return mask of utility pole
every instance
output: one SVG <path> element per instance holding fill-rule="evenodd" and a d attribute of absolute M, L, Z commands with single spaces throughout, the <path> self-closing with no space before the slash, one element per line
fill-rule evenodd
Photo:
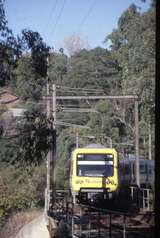
<path fill-rule="evenodd" d="M 46 214 L 49 210 L 50 198 L 50 163 L 51 155 L 51 151 L 49 151 L 47 155 L 47 178 L 45 194 L 45 208 Z M 47 109 L 47 119 L 49 122 L 50 116 L 50 105 L 49 90 L 49 80 L 48 71 L 47 73 L 47 94 L 48 96 L 46 105 Z M 48 61 L 48 57 L 47 60 L 47 64 L 49 63 Z"/>
<path fill-rule="evenodd" d="M 151 145 L 151 127 L 149 123 L 148 133 L 149 139 L 149 160 L 153 159 L 152 158 Z"/>
<path fill-rule="evenodd" d="M 79 146 L 79 134 L 77 130 L 76 135 L 76 148 L 80 147 Z"/>
<path fill-rule="evenodd" d="M 135 100 L 135 150 L 136 166 L 136 182 L 139 187 L 140 185 L 140 181 L 139 166 L 139 128 L 138 124 L 139 124 L 138 107 L 138 100 Z"/>
<path fill-rule="evenodd" d="M 45 210 L 47 214 L 48 212 L 51 214 L 53 210 L 54 201 L 55 195 L 54 190 L 55 192 L 55 180 L 54 167 L 56 156 L 56 126 L 55 128 L 56 120 L 56 89 L 55 85 L 52 85 L 52 122 L 50 121 L 51 119 L 51 102 L 49 84 L 49 76 L 47 71 L 47 113 L 48 125 L 52 132 L 52 143 L 51 148 L 48 153 L 47 156 L 47 181 L 45 195 Z M 47 62 L 49 65 L 49 60 L 47 57 Z"/>
<path fill-rule="evenodd" d="M 53 123 L 53 128 L 56 129 L 56 87 L 54 83 L 52 86 L 52 101 L 53 99 L 52 103 L 53 115 L 53 120 L 54 118 Z"/>
<path fill-rule="evenodd" d="M 112 139 L 110 137 L 110 146 L 112 149 Z"/>
<path fill-rule="evenodd" d="M 105 136 L 103 137 L 105 138 L 109 141 L 110 147 L 111 149 L 112 147 L 112 141 L 111 137 Z"/>
<path fill-rule="evenodd" d="M 51 203 L 52 205 L 52 209 L 54 205 L 55 193 L 55 169 L 56 153 L 56 87 L 54 83 L 52 86 L 52 114 L 53 118 L 52 125 L 52 146 L 53 144 L 52 151 L 51 167 L 50 169 L 51 177 L 50 175 L 51 183 L 52 199 Z"/>

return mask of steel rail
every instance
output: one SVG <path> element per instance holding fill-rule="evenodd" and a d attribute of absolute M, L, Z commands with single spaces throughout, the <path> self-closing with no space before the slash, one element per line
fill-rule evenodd
<path fill-rule="evenodd" d="M 96 211 L 110 214 L 119 215 L 123 215 L 128 216 L 135 215 L 135 213 L 131 212 L 127 212 L 115 211 L 113 210 L 100 208 L 92 206 L 88 206 L 83 204 L 76 204 L 78 205 L 85 208 L 85 207 L 88 208 L 96 210 Z"/>

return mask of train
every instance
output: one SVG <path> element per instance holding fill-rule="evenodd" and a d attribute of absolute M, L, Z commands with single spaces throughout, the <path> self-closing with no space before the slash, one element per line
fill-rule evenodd
<path fill-rule="evenodd" d="M 119 160 L 118 165 L 119 183 L 120 184 L 124 184 L 124 183 L 129 186 L 134 186 L 136 183 L 136 161 L 135 156 L 133 156 L 130 158 L 129 156 L 125 156 L 123 159 Z M 154 190 L 154 183 L 155 179 L 154 168 L 155 168 L 154 159 L 150 160 L 142 156 L 140 156 L 139 161 L 140 183 L 140 188 L 148 188 Z"/>
<path fill-rule="evenodd" d="M 103 197 L 109 198 L 117 191 L 118 185 L 118 172 L 117 167 L 118 163 L 117 154 L 116 150 L 111 148 L 105 148 L 104 146 L 96 144 L 91 144 L 84 148 L 79 148 L 75 149 L 72 153 L 71 159 L 70 180 L 70 186 L 74 204 L 78 201 L 95 201 L 99 195 L 103 195 Z"/>
<path fill-rule="evenodd" d="M 137 188 L 136 182 L 135 171 L 135 159 L 130 159 L 126 158 L 120 159 L 117 151 L 113 148 L 106 148 L 105 146 L 98 144 L 91 144 L 83 148 L 76 148 L 72 153 L 70 161 L 70 189 L 73 200 L 73 203 L 84 203 L 93 204 L 112 201 L 119 203 L 121 200 L 124 204 L 126 198 L 126 202 L 127 201 L 131 200 L 130 193 L 130 186 Z M 141 186 L 145 187 L 153 187 L 154 181 L 154 162 L 146 159 L 140 159 L 140 170 Z"/>

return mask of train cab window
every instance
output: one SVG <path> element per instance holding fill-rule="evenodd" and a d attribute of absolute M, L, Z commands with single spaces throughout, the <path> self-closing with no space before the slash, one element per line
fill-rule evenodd
<path fill-rule="evenodd" d="M 77 157 L 77 176 L 93 176 L 97 177 L 107 176 L 105 177 L 113 176 L 113 163 L 114 165 L 113 159 L 113 155 L 109 154 L 78 154 Z"/>

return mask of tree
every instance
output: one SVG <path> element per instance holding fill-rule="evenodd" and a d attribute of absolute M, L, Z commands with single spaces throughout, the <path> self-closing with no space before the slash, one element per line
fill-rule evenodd
<path fill-rule="evenodd" d="M 34 31 L 24 29 L 23 31 L 22 29 L 22 40 L 24 41 L 24 45 L 26 45 L 26 50 L 31 50 L 31 56 L 33 63 L 34 69 L 35 67 L 35 72 L 41 77 L 46 77 L 47 71 L 47 58 L 49 54 L 49 49 L 51 48 L 45 45 L 47 44 L 44 43 L 42 38 L 38 32 L 32 32 Z"/>
<path fill-rule="evenodd" d="M 70 87 L 85 88 L 93 88 L 98 90 L 103 88 L 104 92 L 107 92 L 107 94 L 112 94 L 113 90 L 119 87 L 119 73 L 118 71 L 116 62 L 112 57 L 109 51 L 106 50 L 99 47 L 96 48 L 91 50 L 82 50 L 78 53 L 75 54 L 75 55 L 68 59 L 68 72 L 67 76 L 62 83 L 62 85 L 69 85 Z"/>
<path fill-rule="evenodd" d="M 18 143 L 20 150 L 18 151 L 18 155 L 15 161 L 19 161 L 23 163 L 30 164 L 30 163 L 38 165 L 42 163 L 44 160 L 49 149 L 51 148 L 52 144 L 52 131 L 49 126 L 48 124 L 48 120 L 45 114 L 41 111 L 39 107 L 32 107 L 26 111 L 25 116 L 18 128 L 19 135 L 17 143 Z"/>
<path fill-rule="evenodd" d="M 26 56 L 28 55 L 24 56 L 23 56 L 18 60 L 16 69 L 14 71 L 15 81 L 14 86 L 14 90 L 17 95 L 20 96 L 21 99 L 26 101 L 27 100 L 39 101 L 42 96 L 43 90 L 43 88 L 46 84 L 46 80 L 45 78 L 41 78 L 39 75 L 38 76 L 34 67 L 33 61 L 30 56 Z"/>
<path fill-rule="evenodd" d="M 70 133 L 70 132 L 69 128 L 62 130 L 57 140 L 57 158 L 55 172 L 56 170 L 56 186 L 58 189 L 63 188 L 61 189 L 67 188 L 68 190 L 69 180 L 69 175 L 68 171 L 70 164 L 69 162 L 71 154 L 70 148 L 74 145 L 75 145 L 73 136 Z"/>
<path fill-rule="evenodd" d="M 22 47 L 25 52 L 21 58 L 17 61 L 17 66 L 14 72 L 15 74 L 15 82 L 13 86 L 15 91 L 23 100 L 27 100 L 30 99 L 36 101 L 40 100 L 40 99 L 42 95 L 44 86 L 46 85 L 47 67 L 47 58 L 49 55 L 49 47 L 44 43 L 42 38 L 41 37 L 38 32 L 29 31 L 25 30 L 22 30 L 22 37 L 21 35 L 22 43 Z"/>
<path fill-rule="evenodd" d="M 147 12 L 141 13 L 138 11 L 136 6 L 133 4 L 120 16 L 118 23 L 118 28 L 113 31 L 110 35 L 106 37 L 106 41 L 109 40 L 111 41 L 111 52 L 117 61 L 121 70 L 121 75 L 122 79 L 121 82 L 122 94 L 135 94 L 139 96 L 139 102 L 140 122 L 147 122 L 148 126 L 150 124 L 154 125 L 154 106 L 155 84 L 155 8 L 153 3 Z M 125 120 L 129 122 L 129 118 L 133 118 L 133 110 L 130 106 L 126 104 L 126 106 L 122 105 L 123 109 L 120 104 L 119 106 L 124 116 Z M 134 130 L 133 125 L 134 121 L 132 120 L 130 124 Z M 144 130 L 140 130 L 140 134 L 141 132 Z"/>
<path fill-rule="evenodd" d="M 155 83 L 154 85 L 155 71 L 155 12 L 154 8 L 150 8 L 147 12 L 140 14 L 137 10 L 136 5 L 131 5 L 128 10 L 123 13 L 118 22 L 118 29 L 113 31 L 114 32 L 105 39 L 110 39 L 112 43 L 111 47 L 114 55 L 116 55 L 117 59 L 122 70 L 122 88 L 124 93 L 132 93 L 137 94 L 140 98 L 143 109 L 145 106 L 145 110 L 152 110 L 154 103 L 154 91 Z"/>
<path fill-rule="evenodd" d="M 63 54 L 57 53 L 51 53 L 49 59 L 49 67 L 48 71 L 51 83 L 58 84 L 56 85 L 61 84 L 64 79 L 65 76 L 66 78 L 67 73 L 67 69 L 68 65 L 67 64 L 68 58 L 65 54 L 61 53 Z"/>
<path fill-rule="evenodd" d="M 0 171 L 1 176 L 0 177 L 0 228 L 4 227 L 5 222 L 6 222 L 8 217 L 18 212 L 23 211 L 26 209 L 32 209 L 38 207 L 44 207 L 44 191 L 46 183 L 46 171 L 45 164 L 36 167 L 30 165 L 30 167 L 23 166 L 19 167 L 2 162 L 1 164 Z"/>
<path fill-rule="evenodd" d="M 3 86 L 8 85 L 13 78 L 13 70 L 16 65 L 17 57 L 18 59 L 21 54 L 21 47 L 19 43 L 19 39 L 16 39 L 13 35 L 12 31 L 9 29 L 7 20 L 6 19 L 4 7 L 4 1 L 2 0 L 0 0 L 0 86 Z"/>
<path fill-rule="evenodd" d="M 0 197 L 0 228 L 3 227 L 6 220 L 12 213 L 37 206 L 44 206 L 44 192 L 46 181 L 46 168 L 44 162 L 45 157 L 52 143 L 52 133 L 48 125 L 47 117 L 41 112 L 41 109 L 28 109 L 23 119 L 18 123 L 13 117 L 8 118 L 3 114 L 7 114 L 7 108 L 1 104 L 0 113 Z M 47 69 L 47 58 L 49 49 L 43 41 L 39 34 L 31 31 L 23 30 L 22 35 L 16 38 L 13 35 L 12 31 L 9 29 L 4 10 L 4 1 L 0 0 L 0 87 L 5 86 L 12 86 L 18 95 L 24 100 L 38 101 L 42 94 L 43 86 L 46 84 L 44 78 L 46 77 Z"/>
<path fill-rule="evenodd" d="M 74 33 L 75 34 L 73 34 L 70 36 L 64 39 L 64 48 L 68 50 L 67 51 L 69 55 L 69 56 L 73 56 L 74 54 L 79 52 L 83 49 L 86 48 L 84 49 L 88 49 L 89 47 L 89 46 L 88 42 L 87 42 L 83 40 L 82 39 L 79 35 Z"/>

